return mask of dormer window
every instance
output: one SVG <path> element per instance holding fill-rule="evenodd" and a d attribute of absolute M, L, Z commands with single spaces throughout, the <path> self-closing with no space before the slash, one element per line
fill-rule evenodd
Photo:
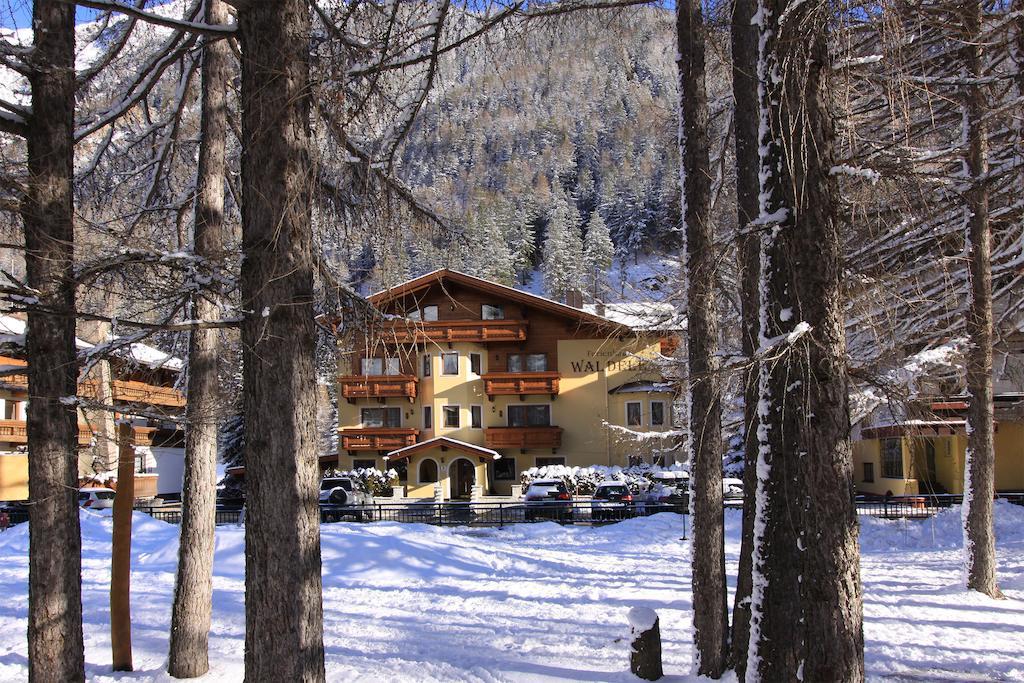
<path fill-rule="evenodd" d="M 398 357 L 392 358 L 365 358 L 361 359 L 361 374 L 365 376 L 396 375 L 400 374 L 400 362 Z"/>
<path fill-rule="evenodd" d="M 482 304 L 481 316 L 483 320 L 501 320 L 505 318 L 504 307 L 500 305 L 488 304 Z"/>
<path fill-rule="evenodd" d="M 438 321 L 438 306 L 434 305 L 430 305 L 407 313 L 405 318 L 415 321 Z"/>

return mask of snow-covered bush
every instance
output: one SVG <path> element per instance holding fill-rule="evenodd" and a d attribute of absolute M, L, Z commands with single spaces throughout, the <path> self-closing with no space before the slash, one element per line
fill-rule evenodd
<path fill-rule="evenodd" d="M 375 497 L 390 497 L 392 493 L 392 486 L 398 483 L 398 473 L 393 469 L 384 472 L 375 468 L 366 468 L 348 471 L 330 470 L 324 473 L 324 477 L 349 477 L 362 483 L 365 488 Z"/>
<path fill-rule="evenodd" d="M 529 468 L 521 473 L 521 482 L 524 488 L 537 479 L 561 479 L 572 495 L 589 495 L 593 493 L 600 482 L 609 480 L 623 481 L 634 494 L 647 489 L 654 474 L 663 471 L 687 471 L 686 467 L 678 462 L 665 468 L 657 465 L 643 464 L 626 467 L 597 465 L 583 467 L 559 465 Z"/>

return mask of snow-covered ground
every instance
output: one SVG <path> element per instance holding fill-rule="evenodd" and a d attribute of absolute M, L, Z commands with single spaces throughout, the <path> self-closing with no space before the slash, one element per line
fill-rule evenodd
<path fill-rule="evenodd" d="M 560 527 L 551 522 L 500 529 L 449 529 L 390 523 L 324 525 L 323 530 L 325 641 L 328 680 L 397 681 L 628 680 L 628 611 L 635 606 L 657 609 L 661 619 L 667 680 L 690 680 L 690 575 L 681 517 L 668 513 L 598 528 Z M 927 521 L 861 520 L 868 678 L 891 680 L 1024 680 L 1024 508 L 997 504 L 1001 584 L 1008 599 L 995 602 L 960 588 L 960 511 L 955 508 Z M 83 581 L 89 680 L 171 681 L 164 672 L 178 529 L 139 514 L 135 518 L 132 606 L 135 673 L 111 676 L 107 609 L 111 520 L 99 513 L 83 512 Z M 232 526 L 218 529 L 211 657 L 214 664 L 207 681 L 241 681 L 244 631 L 243 531 Z M 26 681 L 27 528 L 23 525 L 0 534 L 0 681 Z M 735 572 L 740 513 L 727 511 L 729 572 Z"/>

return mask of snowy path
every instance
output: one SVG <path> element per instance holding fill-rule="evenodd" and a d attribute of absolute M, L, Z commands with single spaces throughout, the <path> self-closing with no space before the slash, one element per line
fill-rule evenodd
<path fill-rule="evenodd" d="M 658 609 L 662 622 L 667 680 L 690 680 L 690 610 L 688 550 L 681 541 L 681 517 L 665 514 L 599 528 L 563 527 L 548 523 L 503 529 L 449 529 L 388 523 L 323 526 L 325 640 L 328 680 L 400 681 L 629 680 L 626 611 L 636 604 Z M 996 603 L 959 589 L 959 511 L 951 510 L 933 522 L 867 520 L 862 534 L 868 677 L 883 680 L 1024 680 L 1024 508 L 998 507 L 1001 582 L 1009 599 Z M 134 542 L 133 602 L 135 674 L 111 676 L 107 614 L 109 519 L 85 512 L 83 518 L 87 661 L 89 680 L 171 681 L 163 672 L 178 529 L 138 514 Z M 242 531 L 235 528 L 218 529 L 214 624 L 211 639 L 212 671 L 202 681 L 241 681 L 244 628 Z M 25 643 L 27 528 L 0 533 L 0 681 L 26 680 Z M 728 512 L 728 570 L 734 573 L 738 544 L 739 512 Z"/>

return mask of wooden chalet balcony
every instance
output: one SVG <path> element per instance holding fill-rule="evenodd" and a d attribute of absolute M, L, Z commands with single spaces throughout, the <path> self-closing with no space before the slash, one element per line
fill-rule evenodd
<path fill-rule="evenodd" d="M 26 420 L 0 420 L 0 442 L 18 444 L 26 444 L 28 440 Z M 152 445 L 152 434 L 156 428 L 142 427 L 135 427 L 136 445 Z M 78 423 L 78 446 L 85 446 L 91 444 L 93 433 L 88 424 Z"/>
<path fill-rule="evenodd" d="M 553 450 L 561 447 L 562 428 L 555 426 L 528 426 L 524 427 L 494 427 L 485 429 L 485 445 L 489 448 L 495 449 L 504 448 L 518 448 L 519 450 L 549 448 Z"/>
<path fill-rule="evenodd" d="M 340 429 L 341 443 L 341 449 L 349 451 L 390 451 L 415 444 L 419 433 L 419 429 L 411 428 L 403 428 L 373 427 L 371 428 L 344 428 Z"/>
<path fill-rule="evenodd" d="M 113 380 L 112 385 L 113 400 L 117 402 L 176 407 L 183 407 L 187 403 L 184 394 L 173 387 L 164 387 L 136 381 L 122 380 Z M 80 383 L 79 394 L 86 398 L 95 398 L 97 394 L 97 382 L 93 380 L 87 380 Z"/>
<path fill-rule="evenodd" d="M 381 341 L 401 344 L 418 343 L 441 343 L 464 342 L 484 343 L 489 342 L 517 342 L 526 340 L 528 323 L 521 320 L 473 320 L 417 321 L 396 320 L 387 322 L 378 332 Z"/>
<path fill-rule="evenodd" d="M 360 398 L 376 398 L 381 399 L 391 397 L 406 398 L 413 402 L 417 395 L 417 378 L 411 375 L 380 375 L 354 376 L 342 376 L 338 378 L 342 396 L 350 402 Z"/>
<path fill-rule="evenodd" d="M 547 394 L 553 398 L 559 393 L 560 373 L 556 371 L 535 371 L 533 372 L 505 372 L 487 373 L 482 376 L 485 392 L 492 401 L 495 395 L 518 395 L 523 399 L 526 395 Z"/>

